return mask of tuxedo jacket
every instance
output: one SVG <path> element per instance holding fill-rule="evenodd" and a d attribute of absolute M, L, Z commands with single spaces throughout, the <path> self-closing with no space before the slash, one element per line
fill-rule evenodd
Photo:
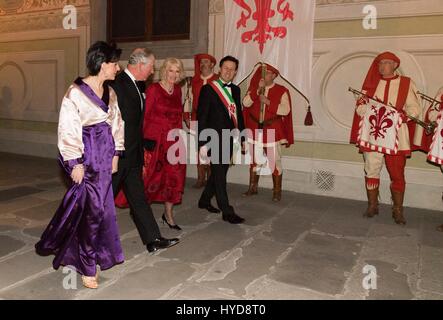
<path fill-rule="evenodd" d="M 142 166 L 143 164 L 142 130 L 143 118 L 143 112 L 145 100 L 140 94 L 143 94 L 142 90 L 138 93 L 136 85 L 132 80 L 125 72 L 122 72 L 117 75 L 115 80 L 110 84 L 116 93 L 118 98 L 118 103 L 122 117 L 125 123 L 125 150 L 124 154 L 119 161 L 119 167 L 126 167 L 126 168 Z"/>
<path fill-rule="evenodd" d="M 199 138 L 198 144 L 199 148 L 206 144 L 210 139 L 204 139 L 202 142 L 201 132 L 206 129 L 213 129 L 217 132 L 219 139 L 219 161 L 222 161 L 222 152 L 228 152 L 228 150 L 222 148 L 222 130 L 227 129 L 231 130 L 235 128 L 235 126 L 227 109 L 214 89 L 208 84 L 207 84 L 202 87 L 198 102 L 197 114 Z M 240 89 L 237 85 L 232 85 L 231 90 L 233 99 L 236 105 L 236 109 L 238 128 L 240 132 L 244 130 L 245 126 L 244 125 L 243 115 L 240 95 L 241 95 Z M 232 139 L 230 139 L 229 156 L 232 152 Z"/>

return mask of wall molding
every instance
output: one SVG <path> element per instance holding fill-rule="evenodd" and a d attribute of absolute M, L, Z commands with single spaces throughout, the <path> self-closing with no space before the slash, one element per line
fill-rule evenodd
<path fill-rule="evenodd" d="M 321 1 L 317 0 L 316 14 L 315 21 L 317 22 L 332 21 L 355 20 L 360 20 L 364 18 L 365 14 L 361 13 L 365 5 L 374 5 L 377 9 L 378 18 L 383 18 L 429 16 L 443 15 L 443 8 L 441 0 L 395 0 L 349 1 L 342 1 L 338 0 L 330 1 L 325 0 Z"/>

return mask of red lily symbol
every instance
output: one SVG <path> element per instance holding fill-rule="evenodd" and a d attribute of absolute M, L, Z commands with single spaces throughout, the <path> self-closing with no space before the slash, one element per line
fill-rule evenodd
<path fill-rule="evenodd" d="M 376 106 L 372 106 L 372 110 L 373 110 L 375 114 L 369 117 L 369 121 L 371 125 L 371 130 L 370 135 L 374 136 L 374 139 L 383 138 L 384 140 L 387 130 L 393 125 L 393 121 L 389 117 L 393 115 L 395 111 L 388 111 L 386 107 L 381 107 L 377 110 Z"/>
<path fill-rule="evenodd" d="M 237 29 L 246 28 L 246 24 L 251 18 L 256 21 L 256 26 L 254 30 L 247 31 L 243 33 L 241 39 L 243 43 L 249 43 L 251 40 L 259 44 L 260 53 L 263 53 L 264 47 L 267 41 L 273 38 L 285 38 L 287 34 L 287 28 L 284 26 L 280 26 L 274 27 L 270 25 L 269 20 L 274 17 L 277 11 L 281 16 L 283 21 L 289 20 L 294 21 L 294 12 L 290 9 L 290 4 L 285 1 L 289 0 L 278 0 L 276 10 L 272 9 L 273 0 L 254 0 L 256 9 L 255 13 L 252 10 L 251 5 L 247 4 L 244 0 L 234 0 L 235 3 L 240 6 L 243 10 L 240 18 L 237 22 Z"/>

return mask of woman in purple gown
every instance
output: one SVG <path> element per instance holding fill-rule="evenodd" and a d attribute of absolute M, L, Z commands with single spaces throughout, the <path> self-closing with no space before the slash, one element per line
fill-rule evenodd
<path fill-rule="evenodd" d="M 67 192 L 55 214 L 35 247 L 38 254 L 45 256 L 54 254 L 53 266 L 55 270 L 62 266 L 69 266 L 82 275 L 83 284 L 89 288 L 97 289 L 97 265 L 102 270 L 108 269 L 124 261 L 118 230 L 112 188 L 112 173 L 117 171 L 119 157 L 124 149 L 124 124 L 118 107 L 116 94 L 105 82 L 114 78 L 119 69 L 118 61 L 122 50 L 103 42 L 97 42 L 90 47 L 87 56 L 87 67 L 90 75 L 83 79 L 79 78 L 68 88 L 61 105 L 58 129 L 58 146 L 60 153 L 60 161 L 67 174 L 72 178 L 72 185 Z"/>

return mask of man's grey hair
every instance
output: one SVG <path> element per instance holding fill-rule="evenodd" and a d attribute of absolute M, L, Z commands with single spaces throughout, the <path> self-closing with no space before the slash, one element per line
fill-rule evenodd
<path fill-rule="evenodd" d="M 154 60 L 154 57 L 153 52 L 146 48 L 136 48 L 131 54 L 128 60 L 128 64 L 131 65 L 136 65 L 140 63 L 145 64 L 149 62 Z"/>

